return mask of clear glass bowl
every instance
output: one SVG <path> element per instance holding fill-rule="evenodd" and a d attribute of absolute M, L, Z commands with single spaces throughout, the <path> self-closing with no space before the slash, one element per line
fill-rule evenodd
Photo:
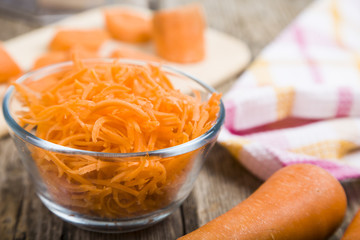
<path fill-rule="evenodd" d="M 3 113 L 9 128 L 9 131 L 24 164 L 32 179 L 38 196 L 48 209 L 63 220 L 88 230 L 103 232 L 122 232 L 133 231 L 147 227 L 160 221 L 172 213 L 184 201 L 191 191 L 195 180 L 204 162 L 205 157 L 215 142 L 224 120 L 224 107 L 222 101 L 217 120 L 210 130 L 197 138 L 183 144 L 172 147 L 154 151 L 130 153 L 109 153 L 88 151 L 70 148 L 55 144 L 39 138 L 27 131 L 18 124 L 17 113 L 20 107 L 14 87 L 9 87 L 3 102 Z M 76 161 L 91 161 L 95 164 L 101 164 L 109 169 L 128 169 L 132 166 L 134 180 L 141 175 L 148 164 L 157 164 L 166 170 L 166 175 L 161 183 L 149 181 L 140 187 L 149 189 L 140 192 L 138 186 L 125 186 L 117 182 L 106 184 L 97 177 L 102 174 L 102 168 L 84 176 L 77 181 L 73 175 L 69 181 L 69 172 L 63 172 L 57 166 L 57 159 L 61 159 L 66 163 L 76 159 Z M 193 89 L 197 89 L 201 94 L 203 99 L 207 99 L 215 90 L 206 84 L 186 74 L 172 68 L 163 66 L 162 68 L 176 88 L 190 95 Z M 65 71 L 73 66 L 71 62 L 67 62 L 54 65 L 26 74 L 18 79 L 17 82 L 28 81 L 36 81 L 47 75 Z M 138 61 L 125 60 L 121 62 L 140 65 L 146 64 Z M 113 173 L 112 177 L 120 172 L 108 170 L 106 174 Z M 157 184 L 157 190 L 152 190 L 151 184 Z M 88 64 L 96 63 L 100 60 L 87 61 Z M 104 61 L 114 61 L 109 59 Z"/>

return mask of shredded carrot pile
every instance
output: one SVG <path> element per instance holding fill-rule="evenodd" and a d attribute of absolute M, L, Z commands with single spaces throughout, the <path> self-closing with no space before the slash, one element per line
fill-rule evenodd
<path fill-rule="evenodd" d="M 174 88 L 169 78 L 159 67 L 150 65 L 140 66 L 116 62 L 88 65 L 76 60 L 72 68 L 63 72 L 50 75 L 35 81 L 28 79 L 22 84 L 14 83 L 26 110 L 19 112 L 21 125 L 27 130 L 34 132 L 38 137 L 57 144 L 78 149 L 101 152 L 124 153 L 153 151 L 178 145 L 200 136 L 211 128 L 216 121 L 219 109 L 220 94 L 213 93 L 209 99 L 202 100 L 199 92 L 194 90 L 193 96 L 185 94 Z M 84 155 L 72 155 L 56 153 L 36 148 L 33 152 L 33 157 L 52 196 L 57 203 L 85 214 L 113 218 L 117 218 L 142 214 L 161 208 L 172 202 L 190 170 L 194 159 L 201 153 L 201 149 L 178 156 L 165 158 L 147 156 L 133 158 L 109 159 Z"/>

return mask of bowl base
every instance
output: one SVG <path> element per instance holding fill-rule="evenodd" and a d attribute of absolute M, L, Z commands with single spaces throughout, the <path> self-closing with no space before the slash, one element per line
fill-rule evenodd
<path fill-rule="evenodd" d="M 86 230 L 95 232 L 108 233 L 122 233 L 135 231 L 143 229 L 151 226 L 163 220 L 167 217 L 179 207 L 182 201 L 177 202 L 170 205 L 165 208 L 156 211 L 142 216 L 125 219 L 111 219 L 101 220 L 101 218 L 90 217 L 85 215 L 81 215 L 73 212 L 49 200 L 45 196 L 38 195 L 43 203 L 50 211 L 63 220 L 80 228 Z"/>

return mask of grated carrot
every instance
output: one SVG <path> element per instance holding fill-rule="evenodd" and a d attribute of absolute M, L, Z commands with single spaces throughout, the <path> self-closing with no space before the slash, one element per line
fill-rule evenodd
<path fill-rule="evenodd" d="M 208 100 L 203 101 L 199 93 L 194 90 L 194 97 L 182 93 L 174 87 L 164 72 L 157 66 L 140 66 L 116 62 L 88 65 L 76 60 L 72 69 L 33 81 L 28 79 L 22 83 L 14 83 L 25 109 L 18 113 L 20 124 L 26 129 L 33 132 L 42 139 L 64 146 L 78 149 L 101 152 L 124 153 L 153 151 L 178 145 L 194 139 L 209 130 L 216 120 L 219 109 L 220 94 L 214 93 Z M 62 154 L 43 150 L 34 147 L 33 157 L 53 199 L 58 203 L 81 213 L 111 218 L 119 218 L 144 214 L 163 207 L 172 202 L 190 170 L 193 162 L 203 149 L 197 150 L 174 157 L 164 158 L 151 156 L 115 159 L 78 155 Z"/>

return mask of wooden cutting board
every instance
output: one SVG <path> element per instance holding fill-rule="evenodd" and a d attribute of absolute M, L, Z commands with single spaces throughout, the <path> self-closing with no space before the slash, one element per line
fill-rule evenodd
<path fill-rule="evenodd" d="M 206 29 L 206 56 L 204 60 L 198 63 L 190 64 L 179 64 L 168 62 L 167 64 L 175 67 L 213 86 L 215 86 L 235 76 L 243 70 L 250 60 L 250 52 L 248 48 L 242 41 L 213 29 Z M 102 12 L 103 8 L 96 8 L 67 18 L 58 22 L 16 37 L 3 43 L 6 49 L 24 71 L 27 71 L 31 69 L 35 60 L 46 51 L 49 43 L 58 28 L 77 28 L 81 29 L 94 28 L 104 28 L 104 22 Z M 112 40 L 105 43 L 101 48 L 99 54 L 105 57 L 117 46 L 127 44 Z M 149 43 L 150 44 L 134 45 L 138 48 L 150 53 L 155 54 L 153 44 Z M 151 14 L 150 10 L 120 5 L 114 5 L 113 7 L 124 7 L 144 12 L 144 14 Z M 6 134 L 5 124 L 1 113 L 0 126 L 0 135 Z"/>

